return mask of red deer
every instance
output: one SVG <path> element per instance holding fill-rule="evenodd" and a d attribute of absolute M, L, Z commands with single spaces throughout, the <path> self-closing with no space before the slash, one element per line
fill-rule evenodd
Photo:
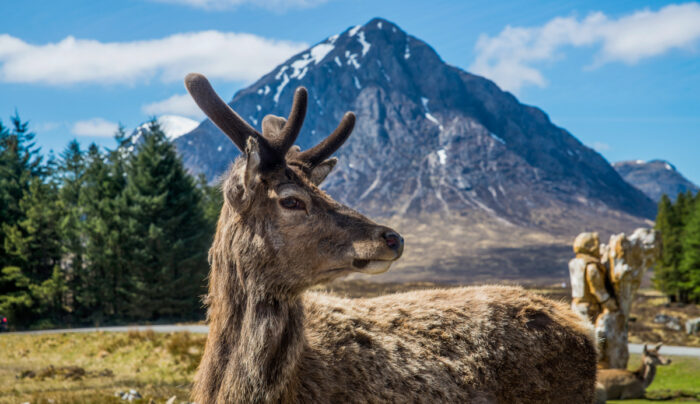
<path fill-rule="evenodd" d="M 644 398 L 646 388 L 652 383 L 656 373 L 656 367 L 659 365 L 667 365 L 671 363 L 671 360 L 660 355 L 659 350 L 662 344 L 658 344 L 655 348 L 648 349 L 646 343 L 643 349 L 642 362 L 639 368 L 635 371 L 631 371 L 623 369 L 600 369 L 598 372 L 598 382 L 604 387 L 607 399 L 625 399 Z"/>
<path fill-rule="evenodd" d="M 593 399 L 596 368 L 595 344 L 590 327 L 565 304 L 553 302 L 518 287 L 488 286 L 403 293 L 368 299 L 349 299 L 305 291 L 310 287 L 354 272 L 383 273 L 402 255 L 404 241 L 396 231 L 376 223 L 332 199 L 318 187 L 338 161 L 330 157 L 351 134 L 356 117 L 348 111 L 335 131 L 318 145 L 302 152 L 294 145 L 306 113 L 307 93 L 303 87 L 296 90 L 289 119 L 269 115 L 262 121 L 262 134 L 248 124 L 218 97 L 204 76 L 192 73 L 185 78 L 186 87 L 202 110 L 243 152 L 230 169 L 222 183 L 224 202 L 209 257 L 211 267 L 207 297 L 209 332 L 204 354 L 196 375 L 192 396 L 198 403 L 309 402 L 321 403 L 412 402 L 549 402 L 590 403 Z"/>

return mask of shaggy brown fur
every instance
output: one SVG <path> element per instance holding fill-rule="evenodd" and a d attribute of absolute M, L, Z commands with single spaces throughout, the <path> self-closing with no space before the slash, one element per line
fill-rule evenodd
<path fill-rule="evenodd" d="M 517 287 L 491 286 L 405 293 L 370 299 L 346 299 L 304 291 L 312 285 L 355 272 L 381 273 L 402 254 L 403 242 L 395 232 L 336 202 L 316 187 L 331 170 L 335 161 L 324 159 L 342 143 L 342 128 L 310 153 L 291 148 L 279 164 L 264 163 L 266 152 L 279 160 L 271 146 L 262 154 L 260 146 L 288 126 L 282 118 L 268 118 L 262 136 L 249 127 L 246 142 L 236 134 L 244 124 L 218 103 L 208 104 L 197 97 L 212 94 L 200 77 L 188 77 L 188 88 L 216 124 L 226 131 L 221 114 L 236 121 L 228 133 L 237 144 L 246 144 L 246 156 L 235 163 L 222 185 L 225 199 L 210 256 L 211 268 L 207 301 L 210 328 L 205 351 L 196 376 L 193 397 L 198 403 L 307 402 L 463 402 L 486 403 L 545 402 L 590 403 L 593 399 L 596 365 L 592 330 L 564 304 L 553 302 Z"/>
<path fill-rule="evenodd" d="M 671 363 L 671 359 L 659 355 L 660 343 L 655 348 L 649 349 L 645 345 L 643 350 L 642 363 L 636 371 L 630 371 L 622 369 L 599 369 L 597 378 L 599 382 L 605 389 L 607 399 L 626 399 L 643 398 L 647 387 L 652 383 L 656 373 L 656 367 L 659 365 L 667 365 Z"/>

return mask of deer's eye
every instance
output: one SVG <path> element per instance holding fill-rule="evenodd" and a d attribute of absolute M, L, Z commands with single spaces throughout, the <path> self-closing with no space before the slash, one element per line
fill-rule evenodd
<path fill-rule="evenodd" d="M 306 208 L 305 203 L 301 200 L 297 198 L 293 197 L 287 197 L 280 200 L 279 203 L 282 207 L 286 209 L 297 210 L 305 210 Z"/>

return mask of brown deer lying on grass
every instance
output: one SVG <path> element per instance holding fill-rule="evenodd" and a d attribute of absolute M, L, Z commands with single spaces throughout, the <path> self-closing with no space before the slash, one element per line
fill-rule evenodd
<path fill-rule="evenodd" d="M 204 76 L 190 73 L 185 85 L 203 111 L 244 153 L 231 168 L 221 187 L 225 199 L 209 256 L 211 267 L 207 300 L 210 328 L 205 351 L 194 382 L 193 397 L 198 403 L 302 402 L 331 403 L 364 402 L 547 402 L 590 403 L 593 398 L 597 357 L 591 329 L 567 307 L 516 287 L 490 286 L 404 293 L 369 299 L 346 299 L 319 293 L 303 293 L 311 286 L 355 272 L 382 273 L 403 253 L 403 239 L 392 229 L 377 224 L 335 201 L 317 187 L 337 163 L 331 156 L 349 136 L 356 117 L 347 112 L 337 129 L 317 146 L 305 151 L 292 146 L 302 126 L 308 97 L 305 89 L 297 88 L 289 120 L 269 115 L 262 122 L 262 135 L 250 126 L 217 96 Z"/>
<path fill-rule="evenodd" d="M 607 399 L 626 399 L 643 398 L 647 387 L 652 383 L 656 373 L 656 366 L 661 365 L 667 365 L 671 363 L 671 359 L 663 357 L 659 354 L 659 350 L 662 344 L 658 344 L 654 349 L 648 349 L 645 343 L 642 356 L 642 363 L 638 369 L 634 372 L 623 369 L 600 369 L 597 376 L 598 382 L 604 387 Z"/>

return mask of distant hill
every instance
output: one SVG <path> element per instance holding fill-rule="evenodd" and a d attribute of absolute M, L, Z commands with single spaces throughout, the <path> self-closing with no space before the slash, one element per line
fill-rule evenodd
<path fill-rule="evenodd" d="M 198 122 L 185 117 L 173 115 L 163 115 L 156 118 L 164 134 L 172 141 L 185 134 L 190 132 L 198 126 Z M 135 128 L 131 135 L 136 141 L 140 136 L 142 131 L 148 128 L 150 122 L 146 122 Z"/>
<path fill-rule="evenodd" d="M 658 202 L 663 194 L 667 194 L 674 201 L 679 193 L 690 191 L 697 193 L 700 187 L 685 178 L 673 165 L 666 161 L 662 160 L 653 160 L 649 161 L 637 160 L 635 161 L 623 161 L 612 164 L 613 166 L 624 179 L 631 184 L 642 191 L 653 200 Z"/>
<path fill-rule="evenodd" d="M 306 86 L 310 96 L 307 117 L 298 142 L 303 149 L 313 145 L 333 130 L 346 110 L 354 110 L 358 119 L 354 133 L 337 154 L 341 161 L 323 186 L 334 197 L 373 216 L 381 216 L 404 224 L 406 232 L 416 232 L 414 249 L 423 255 L 408 256 L 403 265 L 420 272 L 419 266 L 439 265 L 446 279 L 453 280 L 478 270 L 511 274 L 521 270 L 520 278 L 540 274 L 564 274 L 568 248 L 560 247 L 583 228 L 605 231 L 629 230 L 655 216 L 655 202 L 621 178 L 605 159 L 563 129 L 555 126 L 541 109 L 521 104 L 512 94 L 502 91 L 492 82 L 445 63 L 428 44 L 408 34 L 389 21 L 377 18 L 328 38 L 289 59 L 234 96 L 229 105 L 258 129 L 265 114 L 288 115 L 295 87 Z M 188 169 L 212 179 L 221 174 L 239 153 L 236 147 L 207 119 L 194 130 L 174 140 Z M 523 246 L 544 246 L 556 243 L 555 249 L 544 249 L 538 261 L 521 255 L 534 254 L 538 247 L 523 252 Z M 390 276 L 409 276 L 399 272 Z"/>

